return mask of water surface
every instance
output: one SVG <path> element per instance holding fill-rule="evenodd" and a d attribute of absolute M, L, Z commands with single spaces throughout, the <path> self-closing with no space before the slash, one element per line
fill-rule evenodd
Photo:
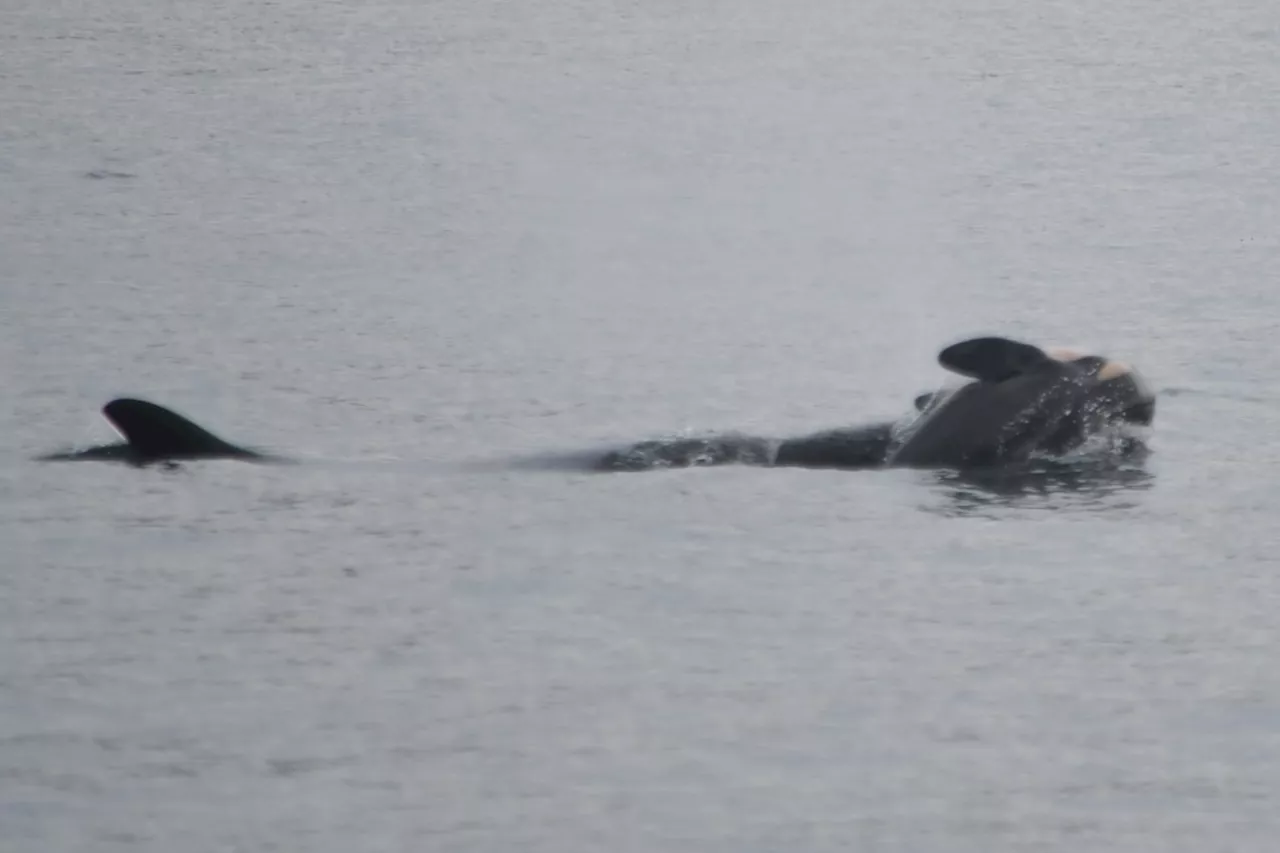
<path fill-rule="evenodd" d="M 1279 11 L 1268 4 L 951 2 L 628 4 L 133 2 L 49 4 L 11 5 L 0 41 L 0 369 L 9 404 L 0 408 L 0 848 L 16 850 L 711 851 L 1271 850 L 1280 822 L 1280 678 L 1276 674 L 1275 401 Z M 1125 476 L 1007 487 L 928 472 L 821 472 L 740 467 L 612 475 L 521 463 L 692 430 L 788 435 L 895 415 L 943 378 L 933 359 L 941 345 L 984 332 L 1093 348 L 1138 363 L 1161 392 L 1151 459 Z M 196 463 L 170 473 L 99 464 L 38 465 L 35 454 L 112 437 L 96 409 L 119 393 L 166 403 L 231 440 L 293 455 L 299 466 Z"/>

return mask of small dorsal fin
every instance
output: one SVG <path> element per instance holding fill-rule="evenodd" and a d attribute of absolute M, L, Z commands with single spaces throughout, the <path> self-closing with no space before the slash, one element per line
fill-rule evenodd
<path fill-rule="evenodd" d="M 1052 361 L 1046 353 L 1035 346 L 999 337 L 982 337 L 968 340 L 951 345 L 942 350 L 938 357 L 939 363 L 948 370 L 982 381 L 997 382 L 1006 380 Z"/>
<path fill-rule="evenodd" d="M 138 453 L 151 458 L 204 456 L 247 456 L 253 454 L 226 442 L 185 418 L 161 406 L 140 399 L 121 398 L 110 401 L 103 408 L 103 414 Z"/>

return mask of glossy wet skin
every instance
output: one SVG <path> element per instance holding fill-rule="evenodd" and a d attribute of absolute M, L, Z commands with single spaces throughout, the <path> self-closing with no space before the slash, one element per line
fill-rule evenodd
<path fill-rule="evenodd" d="M 1116 425 L 1149 426 L 1154 418 L 1155 399 L 1142 377 L 1128 365 L 1098 356 L 1083 355 L 1071 350 L 1039 351 L 1027 345 L 1002 343 L 984 351 L 982 340 L 956 345 L 973 347 L 957 356 L 958 367 L 949 362 L 950 348 L 939 357 L 944 366 L 966 375 L 980 376 L 984 369 L 997 380 L 979 378 L 954 390 L 916 398 L 922 417 L 908 429 L 901 445 L 886 460 L 892 465 L 981 467 L 1023 461 L 1033 453 L 1066 454 L 1090 437 Z"/>
<path fill-rule="evenodd" d="M 1150 426 L 1154 420 L 1155 397 L 1144 377 L 1128 363 L 1103 358 L 1103 362 L 1096 374 L 1098 384 L 1093 393 L 1109 411 L 1114 411 L 1113 420 L 1134 426 Z M 1079 362 L 1091 358 L 1080 351 L 1068 348 L 1052 348 L 1045 351 L 1054 360 Z"/>

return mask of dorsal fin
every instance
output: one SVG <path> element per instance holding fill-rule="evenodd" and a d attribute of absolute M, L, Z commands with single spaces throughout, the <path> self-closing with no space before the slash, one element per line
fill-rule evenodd
<path fill-rule="evenodd" d="M 939 363 L 949 370 L 981 381 L 1000 382 L 1036 368 L 1052 360 L 1045 352 L 1035 346 L 999 337 L 980 337 L 953 344 L 942 350 L 938 357 Z"/>
<path fill-rule="evenodd" d="M 122 398 L 110 401 L 103 408 L 103 414 L 124 437 L 135 451 L 147 458 L 214 457 L 218 456 L 249 457 L 256 454 L 230 444 L 178 414 L 158 405 L 138 399 Z"/>

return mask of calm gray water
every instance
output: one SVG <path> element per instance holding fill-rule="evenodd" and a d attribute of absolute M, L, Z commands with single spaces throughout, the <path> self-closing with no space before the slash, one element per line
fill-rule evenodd
<path fill-rule="evenodd" d="M 16 851 L 453 851 L 774 853 L 778 851 L 1272 851 L 1280 828 L 1280 581 L 1277 571 L 1280 171 L 1280 6 L 1260 0 L 1022 3 L 982 0 L 655 3 L 373 2 L 14 2 L 0 16 L 0 437 L 0 849 Z M 894 415 L 944 377 L 933 359 L 942 344 L 983 332 L 1093 348 L 1138 363 L 1161 393 L 1151 460 L 1127 478 L 997 492 L 926 472 L 839 473 L 738 467 L 606 475 L 527 462 L 687 431 L 734 430 L 781 436 Z M 175 472 L 31 461 L 38 453 L 112 438 L 97 408 L 122 393 L 171 405 L 232 440 L 289 454 L 298 466 L 192 463 Z"/>

